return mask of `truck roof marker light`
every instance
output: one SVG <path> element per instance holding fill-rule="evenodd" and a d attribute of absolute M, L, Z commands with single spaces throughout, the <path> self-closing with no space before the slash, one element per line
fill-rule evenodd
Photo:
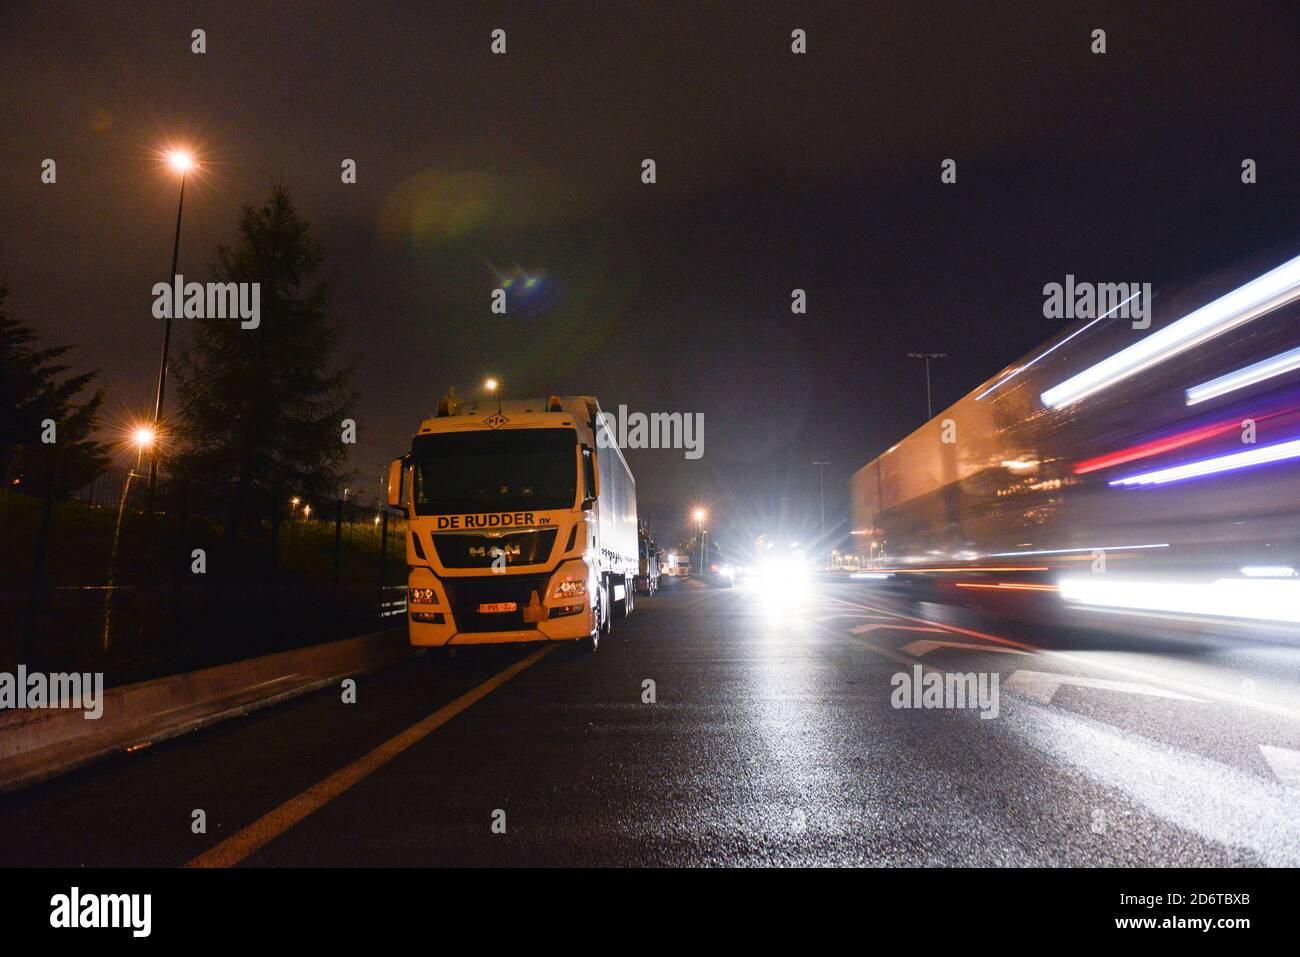
<path fill-rule="evenodd" d="M 975 401 L 979 401 L 984 397 L 1021 372 L 1026 370 L 1097 323 L 1104 320 L 1138 296 L 1139 292 L 1135 293 L 1100 316 L 1092 320 L 1059 342 L 1049 348 L 1023 365 L 1018 367 L 975 397 Z"/>
<path fill-rule="evenodd" d="M 1293 460 L 1300 458 L 1300 438 L 1255 448 L 1247 451 L 1218 456 L 1114 480 L 1107 484 L 1111 486 L 1132 487 L 1162 485 L 1174 482 L 1230 472 L 1251 467 Z"/>
<path fill-rule="evenodd" d="M 1300 298 L 1300 257 L 1296 257 L 1213 301 L 1042 393 L 1040 397 L 1044 405 L 1056 409 L 1079 401 L 1223 333 Z"/>
<path fill-rule="evenodd" d="M 1296 576 L 1296 570 L 1289 566 L 1246 566 L 1241 568 L 1241 573 L 1248 578 L 1291 578 Z"/>
<path fill-rule="evenodd" d="M 1147 544 L 1116 546 L 1098 546 L 1013 552 L 992 553 L 987 557 L 1014 557 L 1024 555 L 1044 555 L 1055 554 L 1088 553 L 1100 551 L 1108 551 L 1119 552 L 1135 550 L 1165 548 L 1170 547 L 1168 543 L 1159 543 L 1157 544 Z"/>
<path fill-rule="evenodd" d="M 1191 406 L 1267 380 L 1300 368 L 1300 347 L 1288 351 L 1192 387 L 1186 390 L 1186 405 Z"/>
<path fill-rule="evenodd" d="M 878 569 L 880 571 L 895 574 L 903 574 L 973 572 L 1029 572 L 1050 571 L 1049 566 L 1018 566 L 996 565 L 987 566 L 975 565 L 949 567 L 923 567 Z"/>

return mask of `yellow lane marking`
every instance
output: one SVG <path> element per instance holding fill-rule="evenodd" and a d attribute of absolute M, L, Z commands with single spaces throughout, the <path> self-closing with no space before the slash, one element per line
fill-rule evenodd
<path fill-rule="evenodd" d="M 352 787 L 466 709 L 554 650 L 557 645 L 547 645 L 504 670 L 301 793 L 290 799 L 249 825 L 187 863 L 186 867 L 229 867 L 235 865 Z"/>

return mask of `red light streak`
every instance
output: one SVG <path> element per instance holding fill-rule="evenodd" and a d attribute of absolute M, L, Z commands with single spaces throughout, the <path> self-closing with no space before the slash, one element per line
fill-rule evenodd
<path fill-rule="evenodd" d="M 1240 418 L 1224 422 L 1220 422 L 1142 443 L 1077 463 L 1073 468 L 1074 474 L 1083 474 L 1154 456 L 1231 432 L 1240 428 Z"/>
<path fill-rule="evenodd" d="M 963 588 L 1002 589 L 1013 590 L 1038 591 L 1059 591 L 1058 586 L 1047 584 L 1015 583 L 1004 582 L 992 583 L 957 582 L 956 587 Z"/>

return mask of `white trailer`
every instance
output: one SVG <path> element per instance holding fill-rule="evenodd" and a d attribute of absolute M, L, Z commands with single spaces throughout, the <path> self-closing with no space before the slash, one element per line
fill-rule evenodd
<path fill-rule="evenodd" d="M 547 399 L 470 402 L 447 408 L 422 423 L 407 454 L 390 465 L 387 501 L 407 514 L 408 619 L 411 644 L 432 647 L 543 641 L 583 641 L 593 650 L 616 618 L 630 615 L 634 602 L 633 581 L 639 569 L 635 480 L 606 426 L 595 398 L 551 396 Z"/>

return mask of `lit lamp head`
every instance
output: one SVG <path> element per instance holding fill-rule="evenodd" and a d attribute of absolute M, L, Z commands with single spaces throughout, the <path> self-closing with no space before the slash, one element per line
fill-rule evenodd
<path fill-rule="evenodd" d="M 167 152 L 166 157 L 168 163 L 173 170 L 183 175 L 193 169 L 196 165 L 193 156 L 188 152 L 184 150 L 175 149 Z"/>
<path fill-rule="evenodd" d="M 133 442 L 140 450 L 151 448 L 156 440 L 156 433 L 154 429 L 149 426 L 142 425 L 135 428 L 132 435 Z"/>
<path fill-rule="evenodd" d="M 694 510 L 693 516 L 695 521 L 701 523 L 706 519 L 706 514 L 705 510 L 701 508 L 698 508 Z"/>
<path fill-rule="evenodd" d="M 498 388 L 499 384 L 497 379 L 489 376 L 484 383 L 484 387 L 489 394 L 494 394 Z"/>

